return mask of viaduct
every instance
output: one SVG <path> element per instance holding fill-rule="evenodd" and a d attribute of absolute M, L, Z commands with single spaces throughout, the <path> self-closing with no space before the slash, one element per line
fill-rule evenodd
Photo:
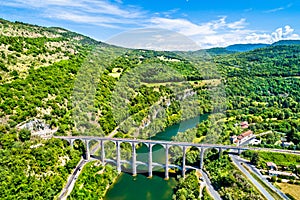
<path fill-rule="evenodd" d="M 214 148 L 219 149 L 219 154 L 224 150 L 234 150 L 239 153 L 243 150 L 261 150 L 273 152 L 289 153 L 293 153 L 300 154 L 300 151 L 296 151 L 279 149 L 275 149 L 259 148 L 240 146 L 236 146 L 217 144 L 201 144 L 180 142 L 168 141 L 143 140 L 139 139 L 117 138 L 98 137 L 90 136 L 54 136 L 54 138 L 62 139 L 68 141 L 71 146 L 73 146 L 75 140 L 81 140 L 85 145 L 86 155 L 85 159 L 89 160 L 91 152 L 90 151 L 90 142 L 94 141 L 98 142 L 101 148 L 100 159 L 103 164 L 108 162 L 112 162 L 116 164 L 118 173 L 122 172 L 121 165 L 125 163 L 130 164 L 132 168 L 132 173 L 134 176 L 137 175 L 137 166 L 142 165 L 147 166 L 148 170 L 149 177 L 152 177 L 153 167 L 159 166 L 165 169 L 165 178 L 168 179 L 169 177 L 169 168 L 179 168 L 182 172 L 182 176 L 185 177 L 186 170 L 191 169 L 202 169 L 203 167 L 204 151 L 210 148 Z M 198 167 L 186 165 L 186 150 L 191 147 L 196 147 L 200 152 L 200 162 Z M 182 166 L 175 165 L 169 163 L 169 148 L 173 146 L 178 146 L 182 151 Z M 165 151 L 165 163 L 156 163 L 152 161 L 152 147 L 157 144 L 161 145 Z M 148 147 L 148 163 L 137 161 L 136 145 L 142 143 Z M 116 146 L 116 159 L 114 160 L 105 158 L 105 142 L 109 141 L 113 142 Z M 121 160 L 121 143 L 129 143 L 132 148 L 132 157 L 131 161 Z"/>

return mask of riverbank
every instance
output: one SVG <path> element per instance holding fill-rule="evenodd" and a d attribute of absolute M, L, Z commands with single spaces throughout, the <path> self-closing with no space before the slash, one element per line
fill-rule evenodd
<path fill-rule="evenodd" d="M 124 167 L 122 171 L 127 171 L 130 173 L 125 173 L 117 174 L 116 168 L 110 165 L 102 166 L 100 162 L 96 160 L 94 161 L 90 161 L 84 168 L 77 181 L 73 191 L 70 195 L 71 200 L 79 198 L 84 194 L 90 197 L 94 197 L 98 198 L 111 200 L 116 199 L 126 199 L 131 200 L 138 199 L 153 199 L 157 200 L 162 199 L 171 199 L 175 188 L 177 184 L 176 178 L 179 173 L 170 173 L 170 180 L 164 180 L 164 169 L 161 167 L 153 167 L 153 177 L 148 179 L 148 168 L 142 165 L 137 166 L 138 174 L 137 176 L 131 176 L 131 165 L 121 166 Z M 207 119 L 207 114 L 202 116 L 198 116 L 166 128 L 163 132 L 159 132 L 154 137 L 148 138 L 155 140 L 169 140 L 179 132 L 183 132 L 194 127 L 202 120 Z M 153 154 L 152 155 L 153 162 L 161 163 L 165 163 L 165 150 L 159 145 L 155 145 L 152 149 Z M 148 148 L 142 144 L 137 150 L 137 161 L 148 162 Z"/>
<path fill-rule="evenodd" d="M 93 161 L 91 161 L 85 165 L 77 181 L 76 182 L 73 190 L 68 198 L 71 199 L 103 199 L 105 196 L 110 186 L 111 185 L 115 182 L 118 175 L 117 171 L 116 170 L 114 166 L 108 165 L 103 166 L 101 162 L 97 160 Z"/>
<path fill-rule="evenodd" d="M 171 175 L 169 180 L 164 180 L 164 173 L 160 176 L 158 176 L 157 173 L 152 174 L 154 175 L 150 180 L 147 176 L 147 170 L 143 170 L 146 174 L 139 174 L 134 177 L 131 174 L 123 173 L 119 176 L 115 183 L 112 184 L 104 199 L 109 200 L 116 200 L 121 199 L 128 200 L 151 199 L 155 200 L 172 199 L 173 193 L 173 189 L 177 186 L 177 181 L 175 177 L 180 174 Z M 183 132 L 189 129 L 194 127 L 201 121 L 207 118 L 208 115 L 201 115 L 168 127 L 162 132 L 158 133 L 153 137 L 149 138 L 155 140 L 169 140 L 179 132 Z M 155 159 L 159 163 L 164 162 L 165 158 L 165 152 L 163 148 L 159 145 L 155 145 L 153 148 L 153 152 L 152 157 L 154 162 Z M 145 162 L 148 162 L 148 150 L 146 146 L 141 146 L 137 151 L 137 160 Z M 160 170 L 162 168 L 154 167 L 153 170 L 154 171 Z M 141 169 L 138 165 L 138 169 L 142 170 Z"/>
<path fill-rule="evenodd" d="M 105 189 L 104 194 L 104 198 L 106 196 L 108 191 L 109 191 L 110 187 L 111 187 L 116 183 L 120 176 L 120 174 L 116 176 L 112 179 L 112 183 L 107 185 L 107 187 Z"/>

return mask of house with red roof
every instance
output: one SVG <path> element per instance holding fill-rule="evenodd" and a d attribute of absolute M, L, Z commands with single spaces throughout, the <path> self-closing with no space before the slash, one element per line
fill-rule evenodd
<path fill-rule="evenodd" d="M 249 126 L 248 122 L 246 121 L 244 121 L 240 123 L 241 128 L 244 129 L 248 128 Z"/>
<path fill-rule="evenodd" d="M 234 143 L 240 144 L 246 141 L 252 137 L 253 135 L 253 131 L 249 130 L 243 133 L 238 136 L 234 136 L 236 135 L 230 137 L 230 140 Z"/>

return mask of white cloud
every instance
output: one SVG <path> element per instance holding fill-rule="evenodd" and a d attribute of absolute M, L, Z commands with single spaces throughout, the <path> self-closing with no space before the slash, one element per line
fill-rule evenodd
<path fill-rule="evenodd" d="M 187 36 L 190 36 L 198 34 L 210 34 L 214 33 L 214 32 L 211 27 L 211 26 L 206 24 L 200 25 L 195 24 L 185 19 L 173 19 L 157 17 L 154 17 L 150 19 L 150 21 L 151 25 L 148 27 L 152 27 L 165 29 L 175 31 L 179 33 L 183 34 Z"/>
<path fill-rule="evenodd" d="M 281 40 L 296 39 L 300 40 L 300 36 L 292 31 L 293 30 L 290 26 L 286 25 L 284 29 L 283 28 L 279 28 L 275 30 L 276 31 L 270 33 L 262 32 L 254 30 L 237 30 L 223 33 L 219 33 L 211 35 L 207 35 L 199 37 L 194 38 L 202 48 L 221 47 L 223 47 L 234 44 L 263 43 L 270 44 L 274 42 Z"/>
<path fill-rule="evenodd" d="M 2 2 L 0 6 L 5 6 L 29 9 L 35 9 L 40 14 L 33 14 L 37 17 L 56 19 L 83 24 L 89 24 L 112 29 L 128 30 L 131 28 L 157 28 L 170 30 L 187 36 L 192 39 L 202 48 L 206 48 L 220 46 L 226 46 L 238 43 L 270 43 L 284 39 L 300 39 L 299 35 L 295 33 L 294 29 L 288 25 L 278 28 L 273 32 L 269 32 L 249 29 L 246 19 L 242 18 L 231 22 L 226 16 L 222 16 L 216 19 L 200 23 L 196 23 L 188 20 L 186 15 L 178 15 L 178 9 L 171 10 L 159 13 L 151 13 L 135 6 L 124 5 L 122 0 L 43 0 L 11 0 Z M 267 11 L 265 12 L 275 12 L 293 6 L 290 3 L 289 5 Z M 183 16 L 179 18 L 172 18 L 172 15 Z M 157 38 L 158 41 L 166 38 Z"/>
<path fill-rule="evenodd" d="M 151 23 L 150 27 L 161 28 L 170 30 L 178 32 L 187 36 L 203 35 L 212 34 L 216 34 L 219 29 L 240 29 L 245 27 L 245 19 L 241 19 L 237 21 L 229 23 L 226 22 L 226 17 L 222 17 L 217 20 L 215 20 L 200 24 L 196 24 L 186 19 L 178 18 L 180 19 L 174 19 L 158 17 L 154 17 L 150 19 L 150 23 Z"/>
<path fill-rule="evenodd" d="M 193 23 L 186 19 L 174 19 L 158 17 L 151 18 L 151 27 L 168 29 L 182 34 L 188 36 L 192 39 L 202 48 L 218 47 L 222 47 L 234 44 L 259 43 L 267 43 L 269 44 L 280 40 L 287 39 L 300 39 L 299 35 L 294 33 L 294 29 L 287 25 L 283 28 L 278 28 L 273 32 L 269 33 L 262 31 L 247 29 L 247 24 L 246 19 L 243 18 L 239 20 L 231 22 L 228 22 L 226 16 L 218 18 L 218 20 L 214 20 L 210 21 L 200 24 Z"/>
<path fill-rule="evenodd" d="M 293 4 L 289 3 L 291 4 L 288 4 L 288 5 L 276 8 L 264 11 L 264 13 L 272 13 L 280 11 L 291 7 Z"/>
<path fill-rule="evenodd" d="M 240 29 L 245 28 L 246 23 L 246 19 L 243 18 L 238 21 L 227 24 L 228 28 L 235 29 Z"/>
<path fill-rule="evenodd" d="M 287 39 L 299 39 L 299 35 L 294 33 L 294 29 L 292 28 L 288 25 L 287 24 L 284 28 L 283 30 L 283 28 L 279 28 L 274 31 L 271 35 L 272 35 L 272 40 L 275 41 Z"/>
<path fill-rule="evenodd" d="M 96 16 L 98 17 L 86 15 L 82 13 L 63 12 L 59 12 L 54 15 L 48 15 L 49 18 L 54 18 L 59 19 L 76 22 L 79 23 L 86 23 L 101 26 L 111 28 L 118 28 L 118 26 L 112 24 L 119 22 L 115 19 L 107 16 Z"/>
<path fill-rule="evenodd" d="M 265 11 L 265 13 L 271 13 L 283 10 L 286 8 L 282 7 L 277 7 L 279 8 L 275 8 L 270 10 Z"/>
<path fill-rule="evenodd" d="M 145 12 L 140 10 L 138 7 L 130 6 L 127 7 L 122 5 L 122 1 L 116 1 L 119 3 L 112 3 L 107 1 L 89 0 L 47 0 L 43 1 L 39 0 L 12 0 L 8 2 L 3 2 L 2 6 L 7 6 L 21 8 L 25 8 L 38 9 L 42 12 L 39 14 L 43 17 L 49 17 L 64 20 L 82 23 L 88 23 L 96 25 L 114 28 L 121 27 L 117 25 L 122 23 L 127 24 L 137 24 L 140 20 L 145 18 Z"/>

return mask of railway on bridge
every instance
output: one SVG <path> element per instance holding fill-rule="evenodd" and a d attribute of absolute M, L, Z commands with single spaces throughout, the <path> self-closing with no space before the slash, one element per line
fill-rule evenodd
<path fill-rule="evenodd" d="M 131 165 L 132 169 L 132 173 L 134 176 L 137 175 L 137 165 L 145 165 L 148 169 L 148 176 L 152 178 L 153 168 L 157 166 L 164 168 L 165 174 L 165 178 L 168 179 L 169 177 L 169 169 L 173 168 L 177 168 L 182 171 L 183 178 L 188 169 L 203 169 L 203 165 L 204 153 L 207 149 L 215 148 L 219 150 L 219 154 L 224 150 L 234 150 L 239 153 L 243 150 L 260 150 L 272 152 L 289 153 L 300 154 L 300 151 L 289 150 L 279 149 L 273 149 L 252 147 L 240 146 L 236 146 L 217 144 L 204 144 L 192 143 L 169 141 L 145 140 L 139 139 L 117 138 L 98 137 L 90 136 L 54 136 L 54 138 L 62 139 L 68 141 L 73 148 L 74 141 L 78 140 L 82 141 L 85 145 L 86 156 L 85 160 L 89 160 L 91 156 L 90 153 L 90 142 L 93 141 L 99 142 L 100 148 L 100 159 L 103 164 L 108 163 L 113 163 L 117 166 L 117 170 L 119 173 L 123 170 L 121 169 L 122 164 L 127 164 Z M 186 165 L 186 153 L 188 148 L 192 147 L 197 148 L 200 152 L 200 161 L 198 166 L 192 166 Z M 182 151 L 182 166 L 177 165 L 169 163 L 169 149 L 174 146 L 178 146 Z M 158 145 L 163 147 L 165 151 L 165 160 L 164 164 L 160 163 L 153 162 L 152 158 L 153 146 Z M 136 150 L 138 144 L 143 144 L 148 147 L 148 162 L 137 161 L 137 157 Z M 131 161 L 121 160 L 121 143 L 130 143 L 132 150 L 132 155 Z M 114 143 L 116 147 L 116 159 L 110 159 L 105 157 L 105 143 L 110 141 Z"/>

